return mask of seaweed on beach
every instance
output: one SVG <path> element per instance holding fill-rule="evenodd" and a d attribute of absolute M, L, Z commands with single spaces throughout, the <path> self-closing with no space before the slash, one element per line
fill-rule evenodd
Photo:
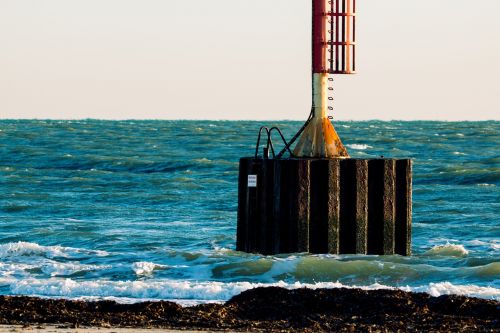
<path fill-rule="evenodd" d="M 249 331 L 274 331 L 285 332 L 290 331 L 313 332 L 328 331 L 351 332 L 391 332 L 398 331 L 419 332 L 423 331 L 446 332 L 500 332 L 500 303 L 496 301 L 471 298 L 460 296 L 443 296 L 435 298 L 426 294 L 410 293 L 393 290 L 366 291 L 354 289 L 325 289 L 317 290 L 305 289 L 289 290 L 278 288 L 259 288 L 244 292 L 223 304 L 205 304 L 192 307 L 183 307 L 175 303 L 162 301 L 131 304 L 120 304 L 113 301 L 92 302 L 4 296 L 0 297 L 0 324 L 16 325 L 55 324 L 67 325 L 71 327 L 125 327 Z"/>

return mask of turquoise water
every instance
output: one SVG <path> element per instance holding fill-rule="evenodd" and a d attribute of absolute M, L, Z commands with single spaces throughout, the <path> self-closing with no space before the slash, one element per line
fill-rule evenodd
<path fill-rule="evenodd" d="M 99 298 L 133 301 L 145 299 L 168 299 L 182 302 L 223 301 L 244 290 L 261 285 L 278 285 L 289 288 L 354 286 L 370 289 L 392 287 L 425 292 L 435 295 L 454 293 L 500 300 L 500 122 L 340 122 L 335 126 L 353 157 L 409 157 L 414 159 L 414 202 L 413 257 L 347 256 L 314 256 L 303 254 L 268 257 L 235 252 L 238 161 L 240 157 L 252 155 L 260 122 L 160 121 L 5 121 L 0 121 L 0 294 L 94 299 Z M 303 124 L 299 122 L 278 122 L 288 138 Z"/>

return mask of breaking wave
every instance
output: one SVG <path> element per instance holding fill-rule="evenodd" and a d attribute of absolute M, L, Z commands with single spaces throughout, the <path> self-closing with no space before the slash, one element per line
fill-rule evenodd
<path fill-rule="evenodd" d="M 438 256 L 461 257 L 465 257 L 469 255 L 469 251 L 462 245 L 447 244 L 445 245 L 441 245 L 435 246 L 431 249 L 424 254 Z"/>
<path fill-rule="evenodd" d="M 163 265 L 157 264 L 150 262 L 135 262 L 132 267 L 135 273 L 136 274 L 140 276 L 140 275 L 144 275 L 149 276 L 147 275 L 152 275 L 155 270 L 159 270 L 166 269 L 169 267 L 167 265 Z"/>
<path fill-rule="evenodd" d="M 150 300 L 167 300 L 176 301 L 197 300 L 201 302 L 217 302 L 226 301 L 246 290 L 261 287 L 280 287 L 290 289 L 308 288 L 312 289 L 359 288 L 364 290 L 397 289 L 414 292 L 423 292 L 435 297 L 443 295 L 463 295 L 500 301 L 500 289 L 489 287 L 482 287 L 471 285 L 455 285 L 448 282 L 436 283 L 414 287 L 402 286 L 397 288 L 380 284 L 374 284 L 366 286 L 355 286 L 345 285 L 339 282 L 324 282 L 311 284 L 298 282 L 288 283 L 281 281 L 274 283 L 228 282 L 202 282 L 153 280 L 141 281 L 78 281 L 70 279 L 57 279 L 45 280 L 30 279 L 16 283 L 11 289 L 13 295 L 34 295 L 48 297 L 79 298 L 85 297 L 94 298 L 105 298 L 112 297 L 129 301 L 133 298 L 137 301 Z M 6 282 L 0 279 L 0 283 Z"/>
<path fill-rule="evenodd" d="M 352 149 L 355 150 L 366 150 L 372 148 L 374 148 L 370 146 L 365 144 L 348 144 L 347 147 Z"/>
<path fill-rule="evenodd" d="M 105 251 L 88 250 L 84 249 L 58 246 L 43 246 L 35 243 L 21 242 L 8 243 L 0 245 L 0 258 L 16 257 L 23 256 L 40 256 L 48 258 L 64 257 L 66 258 L 86 256 L 107 256 L 110 254 Z"/>

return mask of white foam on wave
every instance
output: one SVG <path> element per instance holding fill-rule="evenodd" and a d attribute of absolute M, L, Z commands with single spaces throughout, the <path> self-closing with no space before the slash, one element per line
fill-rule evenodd
<path fill-rule="evenodd" d="M 364 144 L 348 144 L 347 147 L 352 149 L 355 150 L 365 150 L 374 147 Z"/>
<path fill-rule="evenodd" d="M 30 295 L 46 297 L 59 297 L 73 299 L 105 299 L 112 298 L 116 300 L 125 302 L 149 300 L 162 300 L 208 302 L 219 302 L 226 301 L 244 291 L 260 287 L 280 287 L 290 289 L 308 288 L 313 289 L 357 288 L 365 290 L 376 290 L 385 289 L 394 290 L 398 289 L 406 291 L 427 293 L 435 297 L 443 295 L 460 295 L 490 299 L 500 301 L 500 289 L 492 287 L 484 287 L 473 285 L 455 285 L 449 282 L 431 283 L 427 285 L 412 287 L 407 286 L 397 288 L 380 284 L 374 284 L 366 286 L 350 286 L 337 282 L 324 282 L 311 284 L 298 282 L 290 284 L 282 281 L 273 283 L 229 282 L 203 282 L 164 280 L 132 281 L 108 281 L 104 280 L 92 281 L 77 281 L 70 279 L 60 279 L 54 278 L 46 280 L 30 279 L 15 282 L 11 279 L 0 278 L 0 284 L 10 284 L 11 293 L 15 295 Z"/>
<path fill-rule="evenodd" d="M 69 258 L 83 255 L 107 256 L 110 254 L 105 251 L 91 250 L 76 248 L 57 246 L 43 246 L 36 243 L 24 242 L 16 242 L 12 243 L 0 244 L 0 258 L 16 257 L 23 256 L 40 256 L 50 258 L 60 257 Z"/>
<path fill-rule="evenodd" d="M 202 164 L 209 164 L 213 162 L 213 161 L 204 157 L 204 158 L 195 159 L 194 162 Z"/>
<path fill-rule="evenodd" d="M 449 244 L 449 243 L 445 245 L 439 245 L 435 246 L 431 249 L 426 252 L 425 251 L 425 255 L 439 256 L 456 257 L 464 257 L 470 254 L 469 253 L 469 252 L 463 245 L 459 244 Z"/>
<path fill-rule="evenodd" d="M 38 267 L 35 265 L 23 263 L 4 263 L 0 262 L 0 276 L 6 277 L 7 276 L 11 276 L 17 274 L 22 274 L 27 271 L 32 269 L 36 269 Z"/>
<path fill-rule="evenodd" d="M 89 265 L 77 263 L 70 263 L 72 262 L 64 263 L 52 262 L 42 266 L 41 269 L 44 273 L 53 276 L 66 276 L 71 275 L 76 273 L 85 272 L 96 271 L 104 269 L 111 268 L 111 266 L 107 265 Z"/>
<path fill-rule="evenodd" d="M 78 273 L 95 271 L 112 268 L 110 265 L 92 265 L 82 264 L 78 262 L 67 262 L 63 263 L 43 258 L 43 259 L 33 263 L 26 263 L 18 262 L 12 263 L 8 262 L 0 263 L 0 276 L 6 277 L 9 276 L 30 276 L 37 273 L 43 273 L 53 277 L 60 276 L 69 276 Z"/>
<path fill-rule="evenodd" d="M 473 239 L 475 240 L 468 241 L 467 244 L 473 246 L 481 246 L 488 245 L 488 243 L 480 240 L 478 239 Z"/>
<path fill-rule="evenodd" d="M 272 281 L 276 279 L 281 275 L 287 274 L 287 273 L 296 271 L 301 259 L 300 257 L 295 256 L 291 256 L 287 258 L 276 258 L 273 263 L 270 270 L 263 274 L 262 278 L 266 281 Z"/>
<path fill-rule="evenodd" d="M 143 275 L 148 276 L 153 274 L 154 270 L 163 270 L 169 268 L 169 266 L 165 265 L 158 264 L 150 262 L 137 262 L 133 263 L 132 268 L 134 270 L 135 274 L 140 276 Z"/>
<path fill-rule="evenodd" d="M 163 299 L 167 300 L 180 299 L 197 299 L 206 301 L 219 300 L 226 300 L 244 291 L 260 286 L 264 286 L 264 284 L 253 284 L 249 282 L 221 283 L 223 282 L 192 282 L 186 281 L 164 280 L 130 281 L 107 281 L 103 280 L 93 281 L 77 281 L 70 279 L 60 279 L 54 278 L 46 280 L 32 279 L 21 280 L 11 286 L 11 293 L 19 295 L 32 295 L 73 298 L 78 297 L 112 297 L 134 299 L 155 299 L 159 300 Z M 286 283 L 281 285 L 285 287 Z"/>
<path fill-rule="evenodd" d="M 434 297 L 438 297 L 444 295 L 460 295 L 488 299 L 492 299 L 500 301 L 500 289 L 495 288 L 491 287 L 484 287 L 473 285 L 455 285 L 449 282 L 442 282 L 440 283 L 431 283 L 427 286 L 412 288 L 402 288 L 409 291 L 416 292 L 420 292 L 427 293 Z"/>

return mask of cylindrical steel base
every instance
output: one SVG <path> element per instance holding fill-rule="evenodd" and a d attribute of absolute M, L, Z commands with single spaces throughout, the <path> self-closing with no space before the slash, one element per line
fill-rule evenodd
<path fill-rule="evenodd" d="M 354 159 L 265 159 L 244 158 L 240 160 L 237 250 L 252 253 L 273 254 L 303 252 L 322 254 L 344 254 L 411 255 L 412 183 L 412 160 L 376 159 L 368 160 Z"/>

